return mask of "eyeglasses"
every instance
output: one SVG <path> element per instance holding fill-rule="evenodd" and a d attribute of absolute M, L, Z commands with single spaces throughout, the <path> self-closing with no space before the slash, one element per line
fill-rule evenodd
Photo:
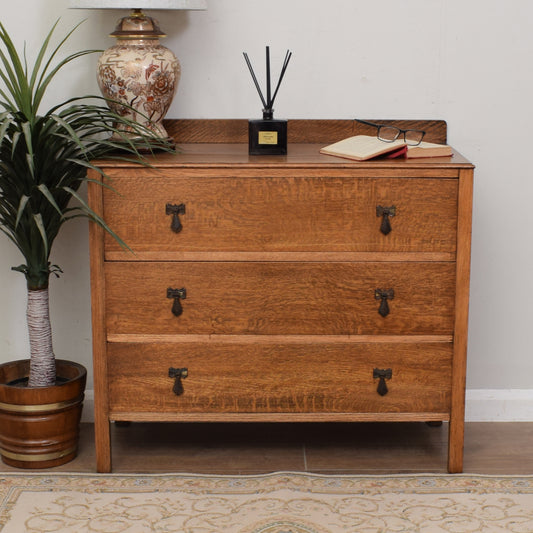
<path fill-rule="evenodd" d="M 424 137 L 425 131 L 409 129 L 403 129 L 389 125 L 375 123 L 363 120 L 355 119 L 357 122 L 375 127 L 377 128 L 377 136 L 381 141 L 388 142 L 392 142 L 398 139 L 403 133 L 403 138 L 406 144 L 412 146 L 419 145 Z"/>

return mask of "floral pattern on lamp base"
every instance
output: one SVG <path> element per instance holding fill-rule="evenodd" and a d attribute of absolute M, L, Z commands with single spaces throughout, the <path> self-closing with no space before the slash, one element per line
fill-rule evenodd
<path fill-rule="evenodd" d="M 103 53 L 98 62 L 98 82 L 103 95 L 108 99 L 127 104 L 123 106 L 117 103 L 109 102 L 110 108 L 115 112 L 147 127 L 158 137 L 166 139 L 168 135 L 162 123 L 176 93 L 181 73 L 180 63 L 172 51 L 160 44 L 158 40 L 132 40 L 121 40 Z"/>

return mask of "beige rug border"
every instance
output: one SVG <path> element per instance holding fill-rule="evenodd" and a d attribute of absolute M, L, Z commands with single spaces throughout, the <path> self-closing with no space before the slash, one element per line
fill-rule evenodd
<path fill-rule="evenodd" d="M 7 472 L 0 475 L 0 513 L 13 491 L 35 490 L 39 491 L 60 490 L 84 492 L 111 492 L 115 491 L 146 492 L 162 491 L 179 493 L 230 494 L 240 490 L 251 494 L 259 489 L 263 493 L 273 492 L 282 488 L 297 492 L 308 492 L 318 494 L 344 493 L 350 495 L 363 492 L 377 494 L 395 493 L 402 494 L 426 493 L 517 494 L 533 494 L 533 475 L 506 475 L 426 473 L 400 474 L 326 474 L 291 471 L 278 471 L 259 474 L 147 473 L 127 473 Z"/>
<path fill-rule="evenodd" d="M 512 489 L 533 493 L 533 474 L 523 474 L 434 473 L 354 474 L 326 474 L 296 471 L 278 471 L 255 474 L 222 474 L 185 472 L 137 473 L 99 473 L 81 472 L 26 471 L 22 472 L 0 472 L 0 506 L 6 496 L 1 480 L 7 478 L 14 481 L 18 478 L 29 481 L 46 477 L 59 483 L 68 479 L 109 481 L 110 483 L 122 480 L 126 482 L 140 479 L 168 481 L 175 480 L 203 480 L 210 482 L 218 480 L 222 483 L 237 480 L 249 482 L 258 481 L 273 482 L 280 478 L 288 478 L 283 481 L 294 482 L 295 490 L 299 488 L 297 481 L 315 482 L 315 489 L 326 488 L 328 481 L 337 480 L 344 483 L 348 490 L 352 484 L 358 484 L 364 489 L 365 483 L 369 483 L 368 490 L 401 491 L 412 489 L 422 490 L 431 488 L 429 481 L 433 480 L 439 485 L 433 486 L 433 490 L 457 490 L 466 489 L 474 493 L 477 487 L 471 482 L 498 482 L 504 485 L 491 487 L 495 492 Z M 175 490 L 187 490 L 194 487 L 174 486 Z M 405 483 L 396 489 L 390 485 L 395 482 Z M 478 488 L 486 492 L 487 487 L 485 485 Z M 410 481 L 416 484 L 412 487 L 408 486 Z M 419 483 L 427 480 L 427 485 Z M 219 491 L 223 486 L 218 486 Z M 108 490 L 113 489 L 109 485 Z M 80 491 L 86 487 L 80 487 Z"/>
<path fill-rule="evenodd" d="M 186 477 L 230 479 L 237 478 L 245 478 L 249 479 L 260 478 L 267 478 L 279 476 L 295 476 L 315 478 L 373 479 L 416 478 L 429 478 L 461 479 L 468 478 L 495 479 L 533 479 L 533 474 L 500 474 L 458 473 L 454 474 L 444 473 L 430 473 L 426 472 L 410 473 L 374 474 L 361 474 L 331 473 L 325 474 L 312 472 L 292 471 L 277 471 L 253 474 L 226 474 L 183 472 L 151 472 L 147 473 L 139 472 L 134 473 L 130 472 L 124 473 L 71 472 L 63 471 L 58 472 L 50 471 L 29 471 L 0 472 L 0 479 L 11 476 L 16 477 L 74 477 L 116 478 L 121 477 L 126 478 L 149 477 L 155 478 L 162 477 Z"/>

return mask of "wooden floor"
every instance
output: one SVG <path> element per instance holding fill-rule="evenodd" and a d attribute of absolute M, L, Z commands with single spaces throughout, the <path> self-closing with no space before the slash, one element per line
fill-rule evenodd
<path fill-rule="evenodd" d="M 117 473 L 149 473 L 172 472 L 225 474 L 252 474 L 276 471 L 302 471 L 329 474 L 445 473 L 448 431 L 447 424 L 437 427 L 431 427 L 423 423 L 307 424 L 170 424 L 137 423 L 124 427 L 113 424 L 112 431 L 113 453 L 113 471 Z M 533 423 L 466 423 L 464 472 L 486 474 L 533 474 Z M 73 462 L 48 471 L 95 472 L 94 432 L 92 424 L 82 424 L 79 456 Z M 0 472 L 21 471 L 0 463 Z"/>

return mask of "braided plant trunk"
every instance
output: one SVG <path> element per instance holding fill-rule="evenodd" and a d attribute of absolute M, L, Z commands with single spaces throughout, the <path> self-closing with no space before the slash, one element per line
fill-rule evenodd
<path fill-rule="evenodd" d="M 56 380 L 56 368 L 55 359 L 53 351 L 51 325 L 49 311 L 49 292 L 48 287 L 44 289 L 28 289 L 27 320 L 30 344 L 31 361 L 30 366 L 30 374 L 28 384 L 29 387 L 42 387 L 54 385 Z"/>

